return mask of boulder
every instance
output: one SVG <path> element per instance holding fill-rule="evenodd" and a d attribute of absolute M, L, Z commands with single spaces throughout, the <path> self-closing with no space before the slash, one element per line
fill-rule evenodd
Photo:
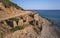
<path fill-rule="evenodd" d="M 34 17 L 35 20 L 39 21 L 39 15 L 37 14 L 35 14 Z"/>
<path fill-rule="evenodd" d="M 17 25 L 16 21 L 13 21 L 13 27 L 15 28 Z"/>
<path fill-rule="evenodd" d="M 18 26 L 22 26 L 23 24 L 23 19 L 20 19 L 18 22 Z"/>

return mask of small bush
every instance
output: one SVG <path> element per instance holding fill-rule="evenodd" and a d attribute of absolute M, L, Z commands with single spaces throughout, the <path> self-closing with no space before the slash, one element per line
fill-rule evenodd
<path fill-rule="evenodd" d="M 18 26 L 9 30 L 13 31 L 11 32 L 15 32 L 15 31 L 24 29 L 24 27 L 22 26 Z"/>
<path fill-rule="evenodd" d="M 0 0 L 0 2 L 2 2 L 6 8 L 8 8 L 12 6 L 18 9 L 25 10 L 23 9 L 16 4 L 8 0 Z"/>
<path fill-rule="evenodd" d="M 4 24 L 4 21 L 1 21 L 0 24 Z"/>
<path fill-rule="evenodd" d="M 8 20 L 13 21 L 18 21 L 20 19 L 15 18 L 11 18 Z"/>

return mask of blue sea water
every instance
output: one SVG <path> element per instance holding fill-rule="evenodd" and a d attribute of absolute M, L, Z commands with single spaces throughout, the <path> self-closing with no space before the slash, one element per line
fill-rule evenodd
<path fill-rule="evenodd" d="M 55 26 L 60 28 L 60 10 L 34 10 L 41 16 L 47 18 L 53 21 L 55 25 Z"/>

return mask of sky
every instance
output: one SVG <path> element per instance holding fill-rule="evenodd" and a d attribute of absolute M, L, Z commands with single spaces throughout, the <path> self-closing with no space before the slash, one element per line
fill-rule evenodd
<path fill-rule="evenodd" d="M 60 0 L 10 0 L 15 3 L 24 9 L 25 9 L 34 10 L 32 9 L 37 10 L 60 10 Z"/>

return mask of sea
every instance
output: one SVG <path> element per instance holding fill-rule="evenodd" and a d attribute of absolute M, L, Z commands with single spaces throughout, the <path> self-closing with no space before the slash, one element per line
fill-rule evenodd
<path fill-rule="evenodd" d="M 54 22 L 54 26 L 60 28 L 60 10 L 34 10 L 41 16 L 47 18 L 52 21 Z"/>

